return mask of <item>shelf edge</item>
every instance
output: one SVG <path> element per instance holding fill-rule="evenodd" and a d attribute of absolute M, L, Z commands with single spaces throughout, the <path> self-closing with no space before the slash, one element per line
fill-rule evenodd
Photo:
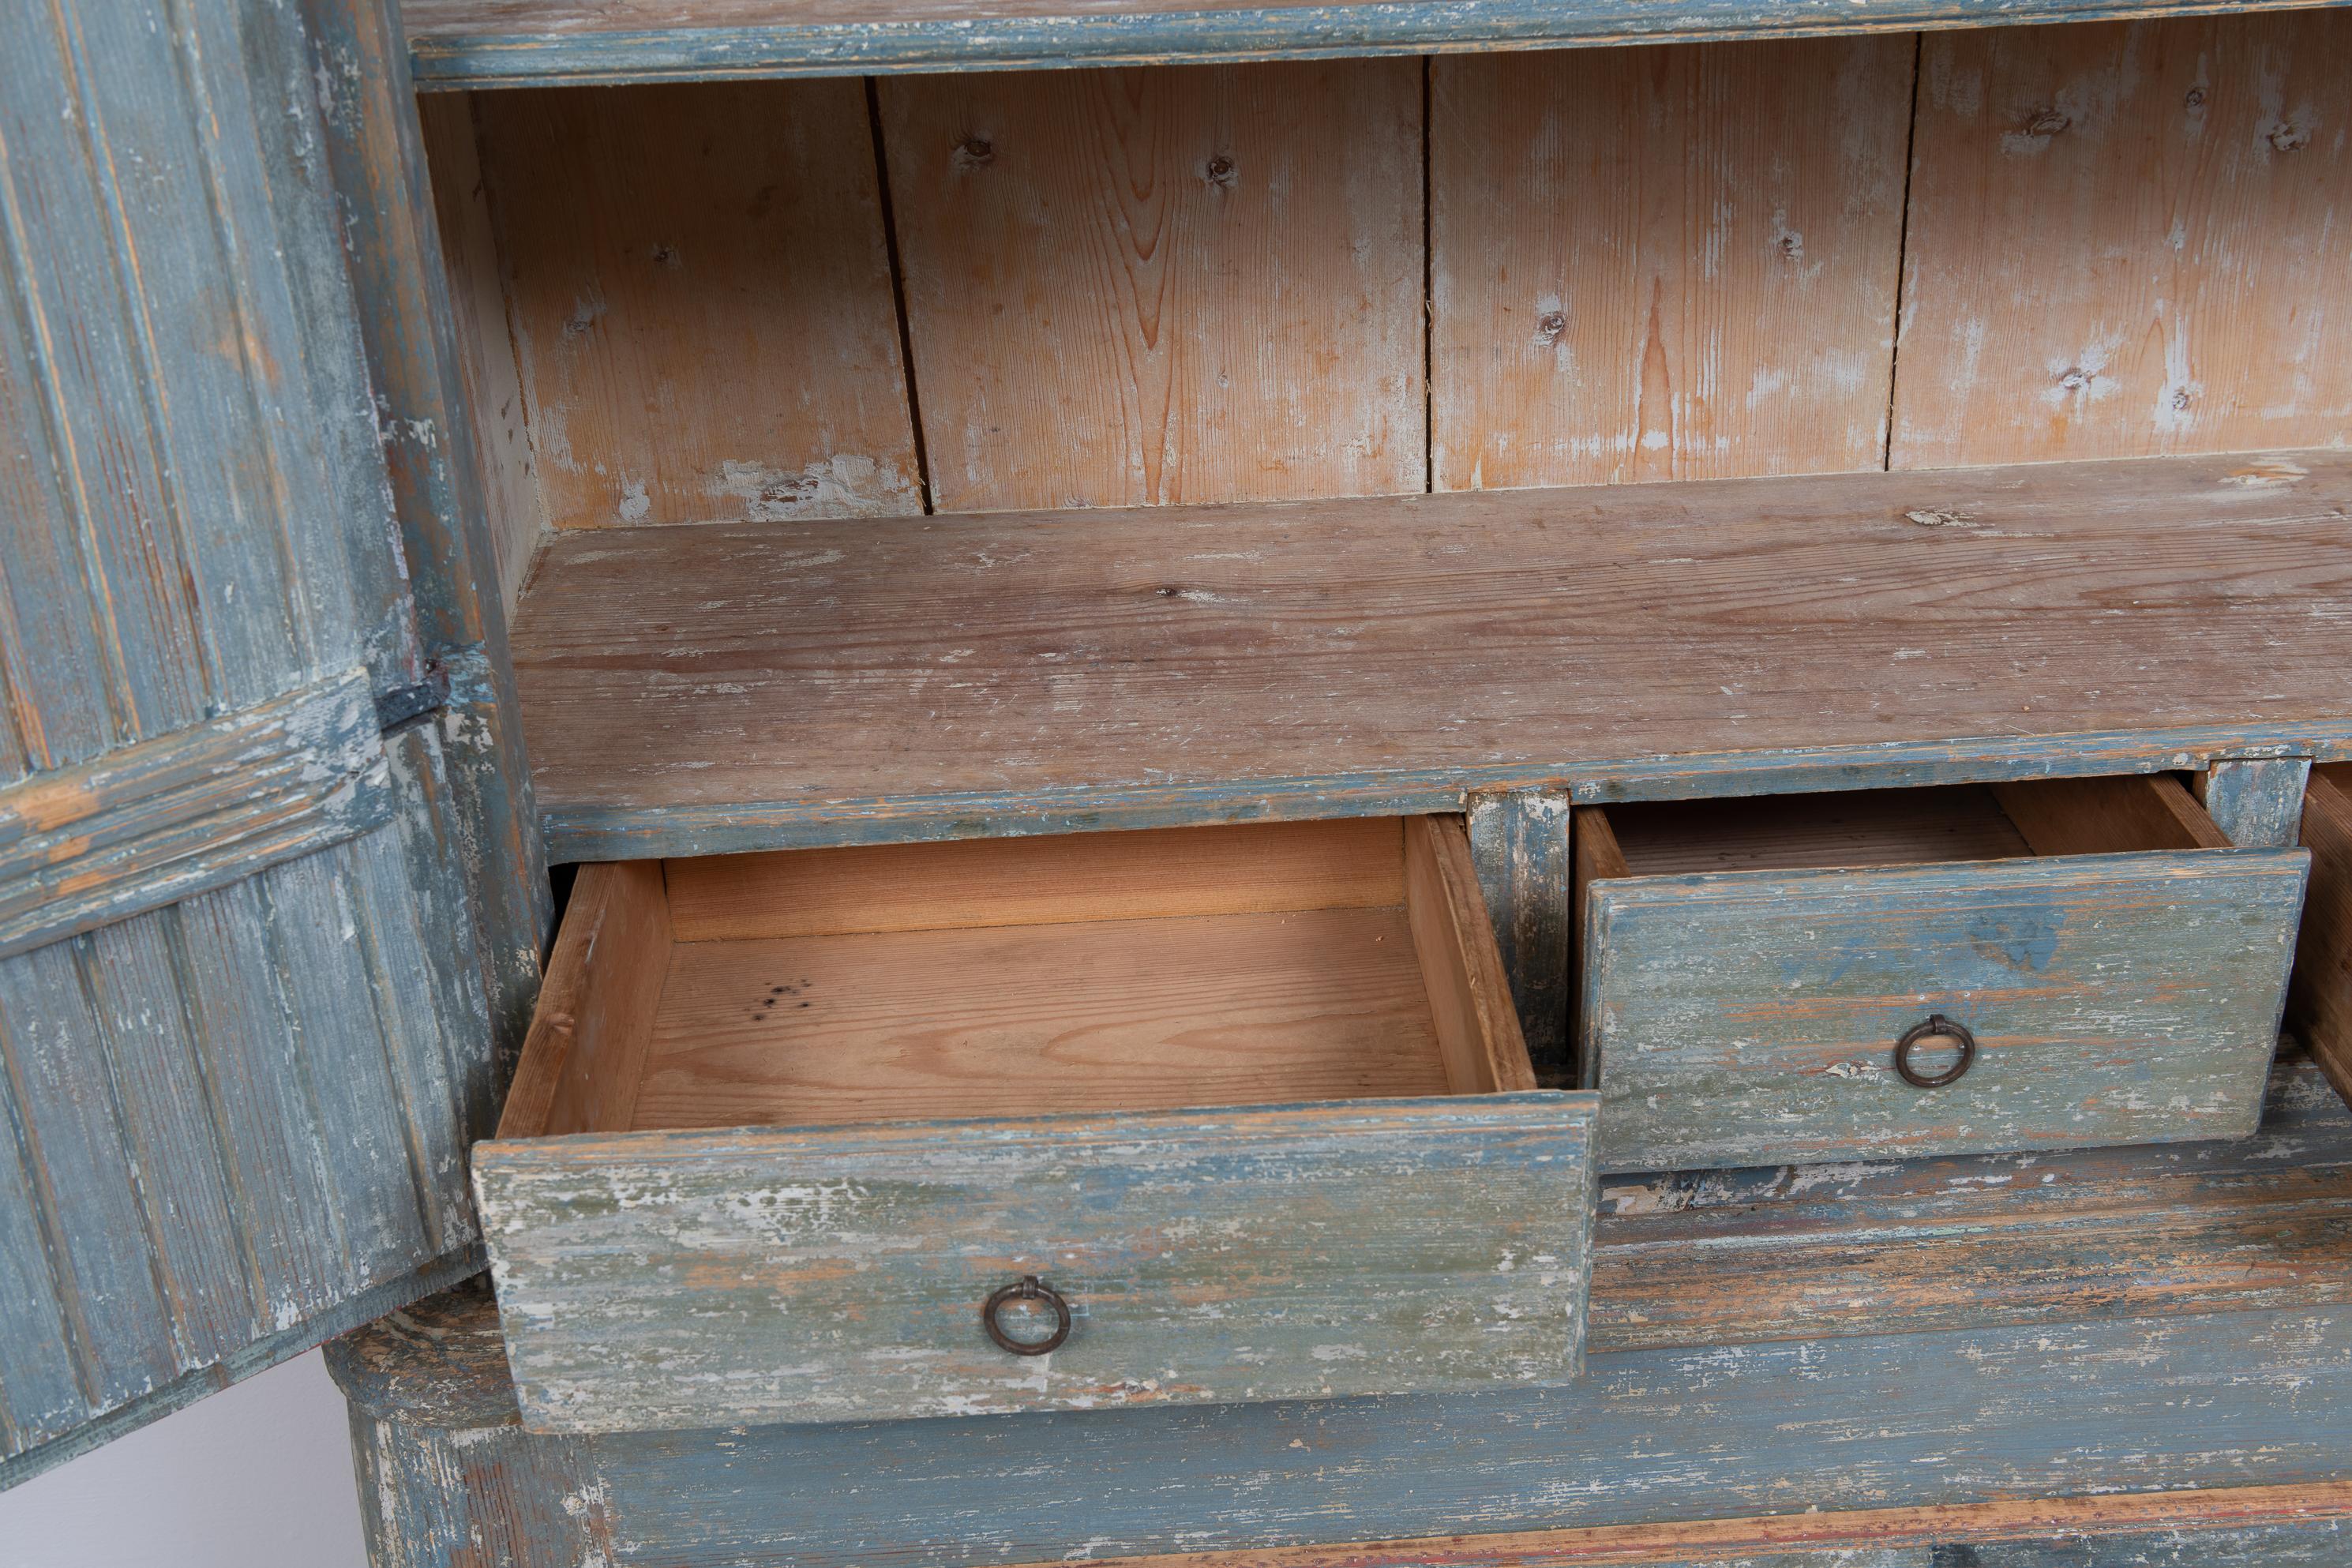
<path fill-rule="evenodd" d="M 2176 17 L 2340 6 L 2349 0 L 1360 0 L 1354 4 L 1158 12 L 1141 15 L 523 32 L 415 30 L 410 37 L 413 77 L 419 90 L 826 76 L 1228 62 L 1844 35 L 1889 31 Z"/>

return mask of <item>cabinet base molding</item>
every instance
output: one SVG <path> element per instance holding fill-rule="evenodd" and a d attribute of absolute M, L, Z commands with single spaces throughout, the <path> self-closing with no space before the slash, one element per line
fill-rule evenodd
<path fill-rule="evenodd" d="M 603 1556 L 701 1568 L 958 1568 L 1071 1560 L 1388 1565 L 1557 1562 L 1809 1568 L 1962 1568 L 1964 1546 L 1989 1568 L 2045 1568 L 1969 1542 L 2090 1534 L 2317 1529 L 2352 1507 L 2352 1119 L 2308 1062 L 2284 1061 L 2275 1076 L 2262 1132 L 2250 1139 L 2150 1147 L 1611 1178 L 1601 1184 L 1587 1373 L 1574 1388 L 687 1431 L 539 1435 L 524 1431 L 489 1293 L 473 1286 L 388 1318 L 331 1348 L 331 1365 L 348 1395 L 376 1568 L 565 1568 Z M 2214 1552 L 2196 1563 L 2297 1561 Z"/>
<path fill-rule="evenodd" d="M 2083 1546 L 2095 1540 L 2137 1548 L 2148 1534 L 2178 1539 L 2209 1565 L 2271 1560 L 2231 1554 L 2228 1541 L 2242 1537 L 2267 1551 L 2307 1527 L 2314 1537 L 2338 1536 L 2352 1548 L 2352 1480 L 2312 1484 L 1996 1501 L 1971 1505 L 1810 1512 L 1693 1521 L 1484 1535 L 1461 1535 L 1253 1551 L 1226 1551 L 1111 1560 L 1100 1568 L 1739 1568 L 1761 1563 L 1775 1568 L 1878 1568 L 1881 1563 L 1923 1568 L 2009 1568 L 2012 1558 L 1997 1552 L 1963 1553 L 1942 1549 L 1997 1543 L 2044 1547 L 2063 1541 L 2077 1552 L 2054 1562 L 2103 1568 L 2107 1559 Z M 2018 1568 L 2043 1558 L 2015 1558 Z"/>

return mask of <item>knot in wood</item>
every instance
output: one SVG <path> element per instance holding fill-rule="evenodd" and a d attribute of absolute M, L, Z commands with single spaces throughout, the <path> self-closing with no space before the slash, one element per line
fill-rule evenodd
<path fill-rule="evenodd" d="M 2072 123 L 2071 117 L 2053 106 L 2037 110 L 2026 121 L 2023 132 L 2029 136 L 2045 139 L 2053 137 L 2068 130 Z"/>
<path fill-rule="evenodd" d="M 1236 164 L 1232 157 L 1223 153 L 1211 157 L 1203 166 L 1202 176 L 1204 183 L 1216 187 L 1231 188 L 1236 184 L 1237 174 Z"/>
<path fill-rule="evenodd" d="M 2289 153 L 2301 150 L 2309 141 L 2309 130 L 2288 122 L 2280 122 L 2268 132 L 2265 138 L 2274 150 L 2283 153 Z"/>
<path fill-rule="evenodd" d="M 1555 310 L 1544 312 L 1538 319 L 1537 324 L 1537 334 L 1540 342 L 1547 343 L 1554 342 L 1564 334 L 1567 322 L 1563 312 Z"/>
<path fill-rule="evenodd" d="M 992 163 L 994 153 L 992 142 L 987 138 L 977 135 L 968 135 L 957 143 L 950 159 L 958 170 L 967 172 L 984 167 Z"/>

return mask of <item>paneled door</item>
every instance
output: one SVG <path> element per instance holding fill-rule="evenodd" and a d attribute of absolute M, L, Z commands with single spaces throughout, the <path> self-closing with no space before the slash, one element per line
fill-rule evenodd
<path fill-rule="evenodd" d="M 404 70 L 376 8 L 239 0 L 0 0 L 0 1486 L 477 1268 L 464 1152 L 491 1123 L 500 1028 L 528 1001 L 542 912 L 515 753 L 500 744 L 502 627 L 471 598 L 463 420 L 436 419 L 431 334 L 405 341 L 386 267 L 418 279 L 434 238 L 394 174 L 414 163 Z"/>

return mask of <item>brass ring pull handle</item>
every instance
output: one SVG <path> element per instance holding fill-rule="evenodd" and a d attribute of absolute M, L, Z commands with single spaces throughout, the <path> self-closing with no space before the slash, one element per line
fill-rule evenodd
<path fill-rule="evenodd" d="M 1024 1276 L 1017 1282 L 1002 1287 L 988 1296 L 980 1312 L 986 1334 L 1000 1348 L 1014 1355 L 1034 1356 L 1049 1353 L 1066 1342 L 1072 1329 L 1072 1311 L 1066 1298 L 1034 1275 Z M 998 1321 L 998 1312 L 1006 1302 L 1014 1300 L 1039 1301 L 1050 1304 L 1056 1318 L 1056 1329 L 1047 1339 L 1025 1342 L 1008 1336 Z"/>
<path fill-rule="evenodd" d="M 1894 1062 L 1897 1073 L 1906 1082 L 1919 1089 L 1932 1089 L 1947 1086 L 1959 1079 L 1972 1065 L 1978 1047 L 1969 1029 L 1938 1013 L 1908 1029 L 1895 1045 Z M 1911 1058 L 1914 1049 L 1924 1042 L 1948 1039 L 1957 1045 L 1959 1054 L 1951 1066 L 1937 1074 L 1924 1073 L 1914 1067 Z"/>

